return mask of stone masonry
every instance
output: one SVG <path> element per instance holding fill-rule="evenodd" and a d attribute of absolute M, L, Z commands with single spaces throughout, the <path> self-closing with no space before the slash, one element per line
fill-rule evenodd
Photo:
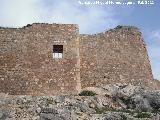
<path fill-rule="evenodd" d="M 110 83 L 115 83 L 119 82 L 124 83 L 130 83 L 136 85 L 140 85 L 146 87 L 155 87 L 151 69 L 145 45 L 143 39 L 139 30 L 135 27 L 119 26 L 116 28 L 105 32 L 92 35 L 80 35 L 79 32 L 78 26 L 73 24 L 38 24 L 34 23 L 34 24 L 26 26 L 22 28 L 0 28 L 0 92 L 8 93 L 13 95 L 18 94 L 43 95 L 71 94 L 75 94 L 83 88 L 93 86 L 98 86 Z M 54 50 L 54 45 L 59 45 L 63 46 L 62 58 L 53 58 Z"/>
<path fill-rule="evenodd" d="M 141 35 L 141 33 L 138 29 L 134 27 L 118 26 L 117 28 L 110 30 L 106 32 L 93 35 L 81 35 L 80 44 L 81 71 L 81 75 L 82 87 L 92 86 L 105 84 L 108 83 L 115 83 L 119 82 L 126 83 L 130 83 L 136 85 L 148 86 L 152 84 L 153 78 L 149 61 L 145 44 Z"/>

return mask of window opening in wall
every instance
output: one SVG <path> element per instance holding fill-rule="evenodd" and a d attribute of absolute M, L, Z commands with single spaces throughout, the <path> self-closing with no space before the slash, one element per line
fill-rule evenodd
<path fill-rule="evenodd" d="M 63 58 L 63 45 L 53 45 L 53 58 Z"/>

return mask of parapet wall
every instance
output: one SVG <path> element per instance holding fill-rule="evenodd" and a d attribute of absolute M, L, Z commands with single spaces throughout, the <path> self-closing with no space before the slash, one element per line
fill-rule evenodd
<path fill-rule="evenodd" d="M 99 86 L 110 83 L 113 84 L 118 82 L 131 84 L 135 85 L 139 85 L 143 86 L 148 87 L 152 86 L 153 78 L 150 63 L 148 57 L 146 48 L 141 34 L 137 28 L 133 27 L 124 27 L 126 26 L 120 27 L 120 26 L 114 29 L 113 29 L 106 32 L 93 35 L 81 35 L 80 40 L 80 50 L 81 72 L 81 78 L 82 88 L 84 88 L 90 86 Z"/>

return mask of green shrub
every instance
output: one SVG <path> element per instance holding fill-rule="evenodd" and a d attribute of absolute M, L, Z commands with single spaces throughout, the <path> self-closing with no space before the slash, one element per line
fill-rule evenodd
<path fill-rule="evenodd" d="M 138 112 L 136 116 L 133 117 L 138 118 L 151 118 L 151 114 L 146 112 L 139 112 L 139 114 Z"/>
<path fill-rule="evenodd" d="M 31 24 L 27 24 L 26 27 L 28 27 L 33 26 Z"/>
<path fill-rule="evenodd" d="M 132 114 L 133 112 L 127 109 L 118 109 L 120 110 L 115 110 L 115 112 L 120 112 Z"/>
<path fill-rule="evenodd" d="M 124 27 L 120 25 L 119 24 L 116 28 L 116 29 L 120 29 Z"/>
<path fill-rule="evenodd" d="M 131 98 L 120 97 L 119 99 L 122 100 L 125 105 L 129 105 L 131 102 Z"/>
<path fill-rule="evenodd" d="M 127 120 L 127 117 L 126 116 L 122 114 L 121 116 L 121 120 Z"/>
<path fill-rule="evenodd" d="M 160 112 L 160 108 L 159 110 L 160 106 L 160 104 L 156 104 L 153 100 L 150 104 L 152 108 L 154 108 L 152 112 L 156 113 Z"/>
<path fill-rule="evenodd" d="M 107 112 L 105 111 L 109 111 L 109 108 L 104 107 L 100 108 L 97 107 L 95 108 L 96 114 L 101 114 Z"/>
<path fill-rule="evenodd" d="M 81 91 L 83 92 L 79 93 L 79 96 L 94 96 L 98 94 L 94 93 L 96 92 L 90 91 L 84 90 L 86 91 Z"/>

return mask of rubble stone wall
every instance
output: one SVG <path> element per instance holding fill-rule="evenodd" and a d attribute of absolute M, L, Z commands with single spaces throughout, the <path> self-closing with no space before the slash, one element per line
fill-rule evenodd
<path fill-rule="evenodd" d="M 89 86 L 100 86 L 106 84 L 112 83 L 117 83 L 117 82 L 130 84 L 137 85 L 145 86 L 149 87 L 153 85 L 153 78 L 150 64 L 147 53 L 146 47 L 141 34 L 137 28 L 133 27 L 125 27 L 127 26 L 120 27 L 120 26 L 116 28 L 103 33 L 99 33 L 94 35 L 81 35 L 80 40 L 80 50 L 81 72 L 81 78 L 82 88 Z"/>
<path fill-rule="evenodd" d="M 75 94 L 79 92 L 82 88 L 94 86 L 98 86 L 106 84 L 115 83 L 130 83 L 134 85 L 139 85 L 148 87 L 152 86 L 153 78 L 150 64 L 148 58 L 147 52 L 142 36 L 138 29 L 134 27 L 119 27 L 110 30 L 103 33 L 99 33 L 94 35 L 80 35 L 79 33 L 78 26 L 73 24 L 31 24 L 33 25 L 28 25 L 22 28 L 0 28 L 0 92 L 12 94 L 48 95 L 67 94 Z M 53 45 L 63 45 L 63 58 L 59 59 L 53 58 Z"/>
<path fill-rule="evenodd" d="M 79 63 L 77 62 L 79 58 L 79 43 L 78 36 L 79 38 L 79 33 L 77 25 L 73 25 L 53 24 L 52 25 L 46 24 L 34 24 L 21 28 L 0 28 L 0 87 L 0 92 L 12 94 L 31 94 L 35 95 L 54 94 L 64 94 L 77 93 L 77 87 L 80 73 L 79 68 Z M 53 59 L 52 52 L 53 54 L 53 45 L 63 45 L 63 59 Z"/>
<path fill-rule="evenodd" d="M 160 80 L 158 80 L 154 79 L 154 89 L 156 90 L 160 90 Z"/>

